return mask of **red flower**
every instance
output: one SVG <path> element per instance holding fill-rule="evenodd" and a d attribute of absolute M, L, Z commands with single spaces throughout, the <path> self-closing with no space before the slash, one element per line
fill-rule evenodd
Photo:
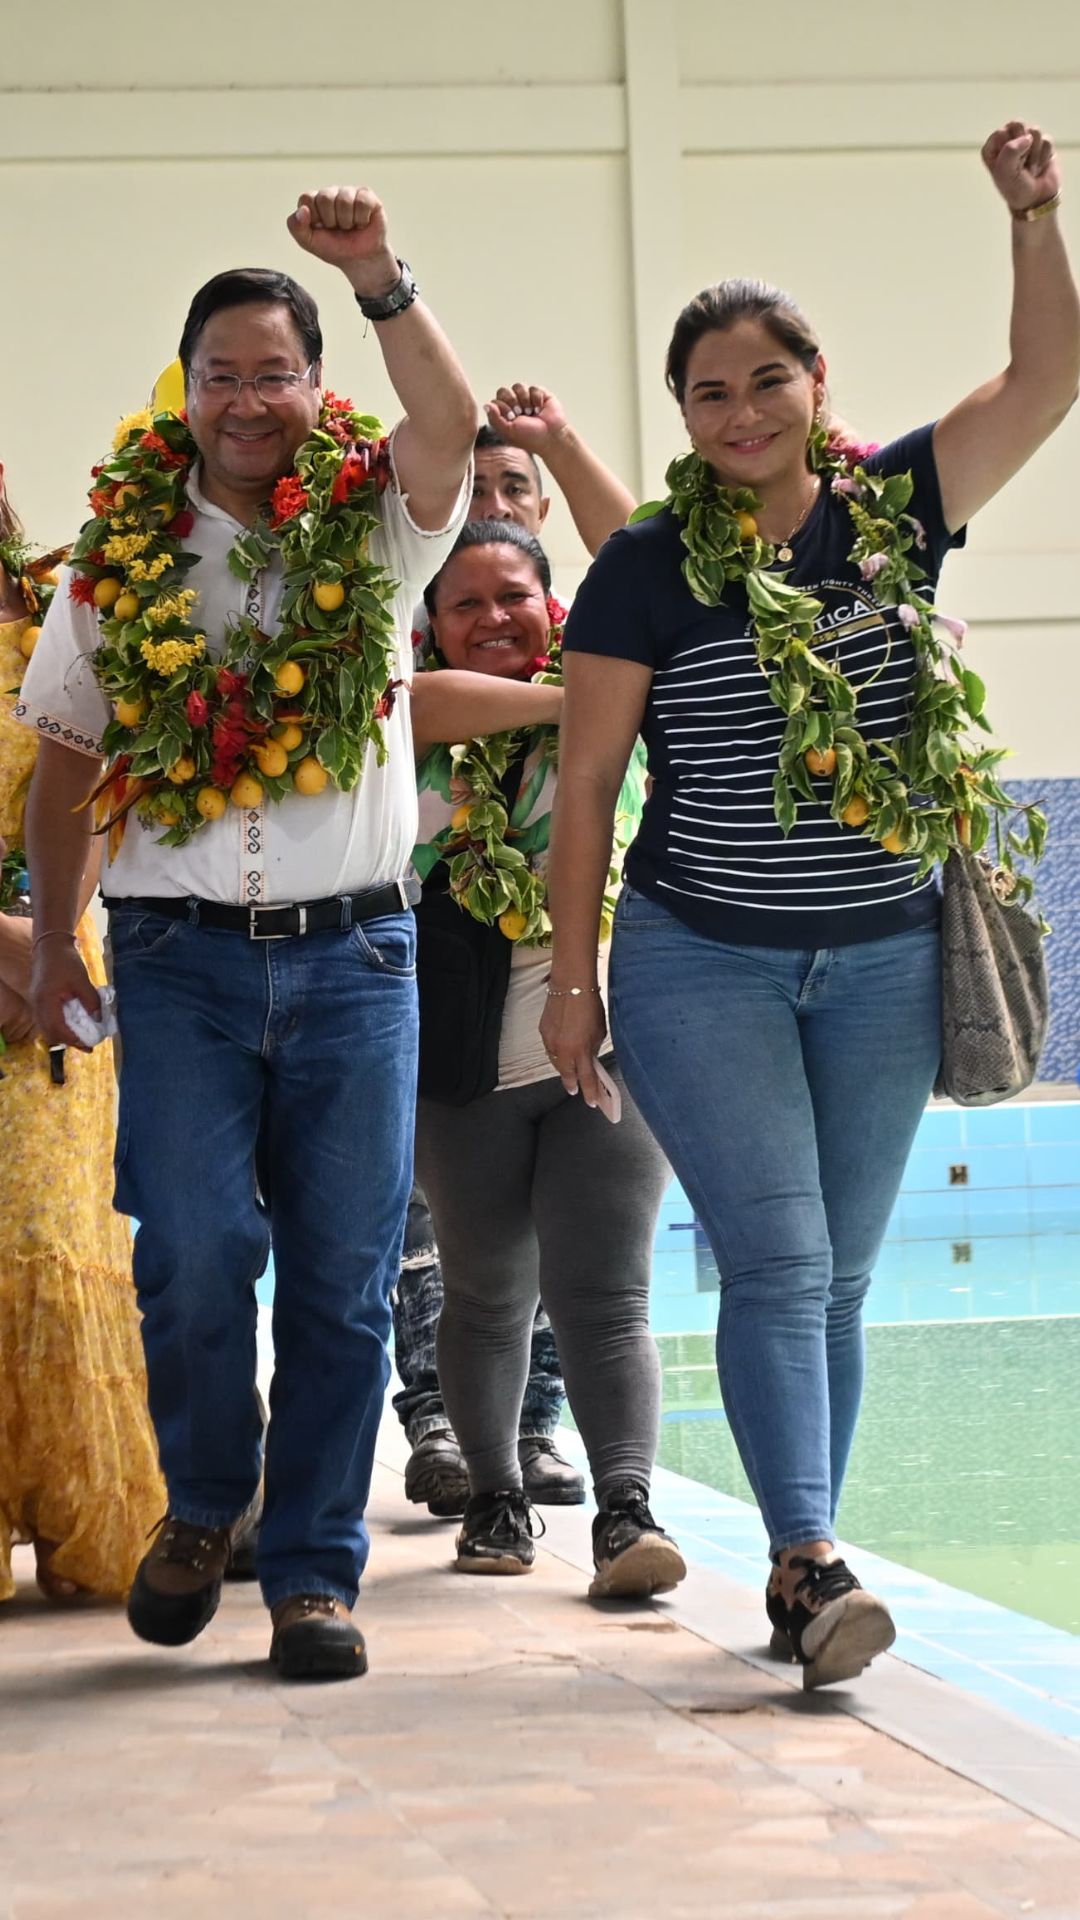
<path fill-rule="evenodd" d="M 349 414 L 354 410 L 352 400 L 347 398 L 340 398 L 330 390 L 326 389 L 323 393 L 323 410 L 331 414 Z"/>
<path fill-rule="evenodd" d="M 396 688 L 402 684 L 400 680 L 394 680 L 389 683 L 383 695 L 376 704 L 373 710 L 373 718 L 381 720 L 387 718 L 392 714 L 396 701 Z"/>
<path fill-rule="evenodd" d="M 303 511 L 308 505 L 308 495 L 297 475 L 293 473 L 278 479 L 271 496 L 272 526 L 276 528 Z"/>
<path fill-rule="evenodd" d="M 194 526 L 194 515 L 189 509 L 183 509 L 174 516 L 164 529 L 166 533 L 182 539 L 187 537 L 191 532 Z"/>
<path fill-rule="evenodd" d="M 92 565 L 102 567 L 106 564 L 103 550 L 93 550 L 85 556 L 87 562 Z"/>
<path fill-rule="evenodd" d="M 532 670 L 534 673 L 544 671 L 550 668 L 552 663 L 550 655 L 544 654 L 535 657 L 532 663 Z"/>
<path fill-rule="evenodd" d="M 363 443 L 363 451 L 356 447 L 347 453 L 333 484 L 331 495 L 332 502 L 340 504 L 346 501 L 349 492 L 365 484 L 369 478 L 370 460 L 370 448 L 368 443 Z"/>
<path fill-rule="evenodd" d="M 94 514 L 98 518 L 105 518 L 111 509 L 112 505 L 112 494 L 101 489 L 95 489 L 90 492 L 89 501 Z"/>
<path fill-rule="evenodd" d="M 196 728 L 202 728 L 207 722 L 210 710 L 208 703 L 202 694 L 193 689 L 189 694 L 185 703 L 185 713 L 190 724 Z"/>
<path fill-rule="evenodd" d="M 340 445 L 347 446 L 350 442 L 351 437 L 348 425 L 342 419 L 334 418 L 325 422 L 323 430 Z"/>
<path fill-rule="evenodd" d="M 383 492 L 391 480 L 392 472 L 389 448 L 389 438 L 385 436 L 372 446 L 369 442 L 371 466 L 371 476 L 374 480 L 378 492 Z"/>
<path fill-rule="evenodd" d="M 546 608 L 550 625 L 555 628 L 563 628 L 569 611 L 557 598 L 554 594 L 549 593 L 546 600 Z"/>
<path fill-rule="evenodd" d="M 78 604 L 87 605 L 94 605 L 94 593 L 96 582 L 92 577 L 84 574 L 74 573 L 71 578 L 69 585 L 70 598 Z"/>
<path fill-rule="evenodd" d="M 246 675 L 237 675 L 229 669 L 224 667 L 219 669 L 216 678 L 216 688 L 227 699 L 233 698 L 244 693 L 247 683 Z"/>
<path fill-rule="evenodd" d="M 103 465 L 99 464 L 92 466 L 90 471 L 91 475 L 91 478 L 95 479 L 99 477 L 103 471 Z"/>
<path fill-rule="evenodd" d="M 147 450 L 156 452 L 160 454 L 166 454 L 171 451 L 166 441 L 159 435 L 152 431 L 148 431 L 140 436 L 139 445 Z"/>

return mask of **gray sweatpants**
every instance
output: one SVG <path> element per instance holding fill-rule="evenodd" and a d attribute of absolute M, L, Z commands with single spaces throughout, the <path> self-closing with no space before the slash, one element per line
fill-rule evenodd
<path fill-rule="evenodd" d="M 537 1303 L 541 1298 L 555 1334 L 571 1408 L 586 1446 L 598 1499 L 619 1483 L 632 1479 L 648 1486 L 659 1434 L 660 1362 L 647 1319 L 653 1236 L 671 1169 L 634 1105 L 612 1060 L 605 1061 L 622 1095 L 622 1119 L 617 1126 L 564 1090 L 557 1076 L 485 1096 L 460 1109 L 421 1099 L 417 1111 L 416 1170 L 429 1201 L 442 1263 L 444 1302 L 437 1335 L 438 1372 L 446 1408 L 466 1460 L 473 1493 L 521 1486 L 516 1440 Z"/>

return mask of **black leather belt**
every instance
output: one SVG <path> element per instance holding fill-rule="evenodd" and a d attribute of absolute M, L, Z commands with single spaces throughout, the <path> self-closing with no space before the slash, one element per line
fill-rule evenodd
<path fill-rule="evenodd" d="M 420 885 L 412 879 L 397 881 L 365 891 L 294 904 L 277 906 L 229 905 L 188 896 L 152 897 L 101 897 L 108 910 L 132 910 L 182 920 L 193 926 L 203 926 L 243 933 L 253 940 L 288 938 L 328 930 L 346 931 L 352 926 L 371 919 L 407 911 L 420 897 Z"/>

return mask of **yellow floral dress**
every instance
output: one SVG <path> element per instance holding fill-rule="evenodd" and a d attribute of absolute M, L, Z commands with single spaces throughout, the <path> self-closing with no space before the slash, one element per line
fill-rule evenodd
<path fill-rule="evenodd" d="M 131 1271 L 130 1229 L 111 1206 L 115 1094 L 111 1042 L 87 1054 L 68 1049 L 65 1086 L 52 1084 L 44 1045 L 36 1038 L 0 1053 L 0 1492 L 0 1601 L 12 1596 L 11 1546 L 35 1538 L 59 1543 L 49 1562 L 50 1573 L 102 1595 L 123 1596 L 166 1502 L 146 1400 L 146 1379 Z M 17 643 L 28 621 L 0 623 L 0 837 L 20 845 L 25 794 L 36 753 L 35 736 L 12 718 L 13 696 L 25 665 Z M 105 981 L 100 942 L 89 913 L 78 928 L 79 948 L 95 985 Z"/>

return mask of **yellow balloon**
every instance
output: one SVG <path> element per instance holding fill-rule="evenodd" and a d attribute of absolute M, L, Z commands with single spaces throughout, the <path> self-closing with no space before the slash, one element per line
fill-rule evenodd
<path fill-rule="evenodd" d="M 178 414 L 185 406 L 185 392 L 183 372 L 180 360 L 175 358 L 159 375 L 153 386 L 149 404 L 154 413 L 163 412 Z"/>

